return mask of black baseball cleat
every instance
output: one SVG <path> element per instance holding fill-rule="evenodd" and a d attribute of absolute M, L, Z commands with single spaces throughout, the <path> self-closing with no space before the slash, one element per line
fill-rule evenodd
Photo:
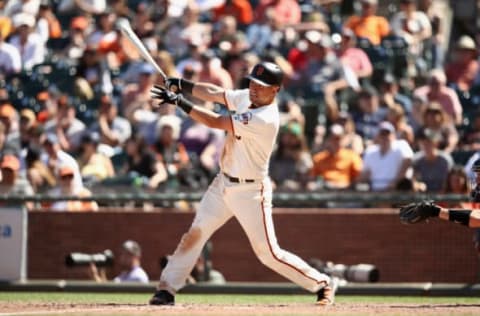
<path fill-rule="evenodd" d="M 337 290 L 338 284 L 338 280 L 335 279 L 337 278 L 332 278 L 330 284 L 324 287 L 317 292 L 317 300 L 316 305 L 325 306 L 332 305 L 334 304 L 335 296 Z"/>
<path fill-rule="evenodd" d="M 174 295 L 165 290 L 157 290 L 149 302 L 150 305 L 173 305 L 175 304 L 175 300 Z"/>

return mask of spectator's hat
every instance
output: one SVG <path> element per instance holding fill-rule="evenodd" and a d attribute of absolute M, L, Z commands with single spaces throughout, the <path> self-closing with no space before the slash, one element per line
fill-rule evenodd
<path fill-rule="evenodd" d="M 0 166 L 1 169 L 9 169 L 14 171 L 18 171 L 20 168 L 20 162 L 18 158 L 14 155 L 10 154 L 7 154 L 2 158 Z"/>
<path fill-rule="evenodd" d="M 388 131 L 390 133 L 395 133 L 395 128 L 391 123 L 387 121 L 384 121 L 379 124 L 379 132 L 384 131 Z"/>
<path fill-rule="evenodd" d="M 4 118 L 13 119 L 16 115 L 17 113 L 15 109 L 12 105 L 7 103 L 0 106 L 0 118 Z"/>
<path fill-rule="evenodd" d="M 59 142 L 58 137 L 53 133 L 47 133 L 43 142 L 44 144 L 48 144 L 52 145 L 60 143 Z"/>
<path fill-rule="evenodd" d="M 62 166 L 59 171 L 59 176 L 61 177 L 74 176 L 74 171 L 72 167 L 68 166 Z"/>
<path fill-rule="evenodd" d="M 30 109 L 23 109 L 20 113 L 20 119 L 26 119 L 29 121 L 27 122 L 35 123 L 36 121 L 36 116 L 34 111 Z"/>
<path fill-rule="evenodd" d="M 458 40 L 456 43 L 455 48 L 460 49 L 468 50 L 472 50 L 476 51 L 477 49 L 475 41 L 469 36 L 467 35 L 462 35 Z"/>
<path fill-rule="evenodd" d="M 142 74 L 151 75 L 155 73 L 155 70 L 153 66 L 148 63 L 144 62 L 146 63 L 141 64 L 140 68 L 139 69 L 139 73 Z"/>
<path fill-rule="evenodd" d="M 164 126 L 170 126 L 172 130 L 172 137 L 175 139 L 179 139 L 180 135 L 181 124 L 181 120 L 178 116 L 174 115 L 164 115 L 159 118 L 159 119 L 157 123 L 157 135 L 162 130 Z"/>
<path fill-rule="evenodd" d="M 93 132 L 91 133 L 87 133 L 82 136 L 81 140 L 81 144 L 89 144 L 98 145 L 100 141 L 100 134 L 99 136 L 98 132 Z"/>
<path fill-rule="evenodd" d="M 249 79 L 263 86 L 281 86 L 283 79 L 283 72 L 277 64 L 269 62 L 262 62 L 255 65 L 251 72 L 247 77 Z"/>
<path fill-rule="evenodd" d="M 13 26 L 16 28 L 23 26 L 27 26 L 31 28 L 35 26 L 36 20 L 34 16 L 30 14 L 22 12 L 14 15 L 12 19 Z"/>
<path fill-rule="evenodd" d="M 70 28 L 76 30 L 74 29 L 80 30 L 84 30 L 88 27 L 89 23 L 86 17 L 84 16 L 77 16 L 72 19 L 70 24 Z"/>
<path fill-rule="evenodd" d="M 329 130 L 329 134 L 332 136 L 337 136 L 339 137 L 344 135 L 345 133 L 345 131 L 343 127 L 339 124 L 334 124 L 330 126 Z"/>
<path fill-rule="evenodd" d="M 312 44 L 319 45 L 317 46 L 325 48 L 329 48 L 333 47 L 333 42 L 330 36 L 326 34 L 324 34 L 314 30 L 310 30 L 312 31 L 307 31 L 304 36 L 306 40 Z"/>
<path fill-rule="evenodd" d="M 288 133 L 297 136 L 301 136 L 303 132 L 302 126 L 297 122 L 289 122 L 282 127 L 282 130 L 284 133 Z"/>
<path fill-rule="evenodd" d="M 128 240 L 123 243 L 122 248 L 129 253 L 135 256 L 140 257 L 141 255 L 141 248 L 139 244 L 135 241 L 131 240 Z"/>

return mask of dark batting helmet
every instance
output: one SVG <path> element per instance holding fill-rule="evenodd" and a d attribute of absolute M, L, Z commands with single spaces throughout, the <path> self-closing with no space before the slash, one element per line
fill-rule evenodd
<path fill-rule="evenodd" d="M 480 172 L 480 159 L 477 159 L 473 164 L 471 170 L 474 172 Z"/>
<path fill-rule="evenodd" d="M 261 62 L 254 66 L 251 72 L 247 77 L 249 79 L 263 86 L 281 86 L 283 79 L 283 73 L 279 66 L 274 63 L 268 62 Z"/>

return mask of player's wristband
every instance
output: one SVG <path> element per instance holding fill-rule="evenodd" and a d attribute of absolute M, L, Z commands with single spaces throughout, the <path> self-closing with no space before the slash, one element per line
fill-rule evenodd
<path fill-rule="evenodd" d="M 465 210 L 461 209 L 463 210 L 449 210 L 449 221 L 455 222 L 463 225 L 468 226 L 470 218 L 471 210 Z"/>
<path fill-rule="evenodd" d="M 180 91 L 190 93 L 188 94 L 192 94 L 194 85 L 194 82 L 193 82 L 189 80 L 181 78 L 179 82 L 179 87 Z"/>
<path fill-rule="evenodd" d="M 194 106 L 194 104 L 188 100 L 183 97 L 183 95 L 179 94 L 177 100 L 176 105 L 182 109 L 185 113 L 189 114 L 193 108 Z"/>

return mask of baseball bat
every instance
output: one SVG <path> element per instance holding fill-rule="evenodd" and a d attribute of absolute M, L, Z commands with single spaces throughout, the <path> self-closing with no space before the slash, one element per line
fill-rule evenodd
<path fill-rule="evenodd" d="M 120 19 L 117 23 L 117 25 L 120 30 L 126 37 L 136 48 L 143 58 L 146 61 L 153 66 L 158 73 L 163 77 L 164 81 L 167 81 L 167 76 L 157 63 L 155 62 L 153 58 L 144 45 L 135 33 L 127 19 Z"/>

